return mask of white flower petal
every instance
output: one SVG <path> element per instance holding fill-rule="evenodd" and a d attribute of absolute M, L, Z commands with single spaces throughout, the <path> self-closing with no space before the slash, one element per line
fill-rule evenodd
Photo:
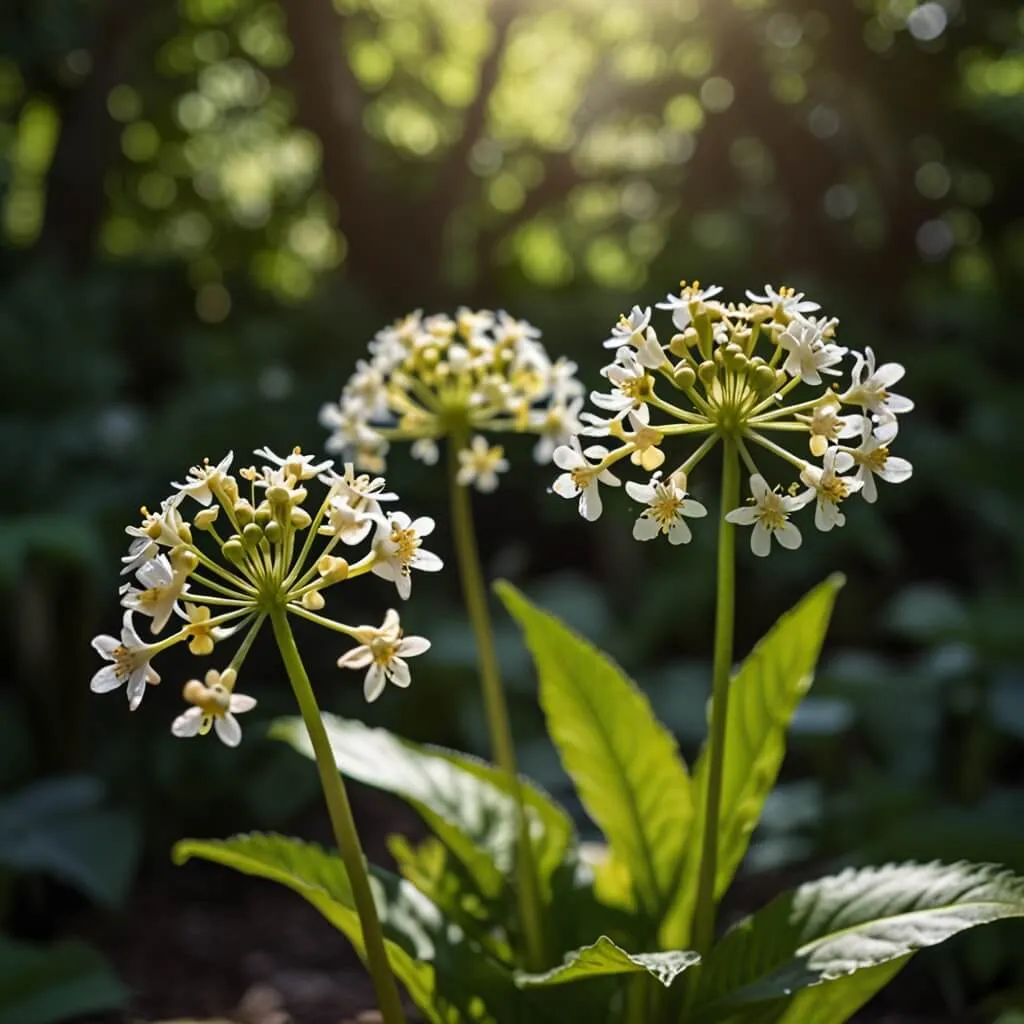
<path fill-rule="evenodd" d="M 219 739 L 228 747 L 237 747 L 241 740 L 242 735 L 241 726 L 229 711 L 222 716 L 215 718 L 214 729 Z"/>
<path fill-rule="evenodd" d="M 203 712 L 199 707 L 191 707 L 173 720 L 171 728 L 173 735 L 180 738 L 195 737 L 198 733 L 202 722 Z"/>
<path fill-rule="evenodd" d="M 635 521 L 632 533 L 633 537 L 639 541 L 648 541 L 658 536 L 660 532 L 660 527 L 654 519 L 643 514 Z"/>
<path fill-rule="evenodd" d="M 408 657 L 416 656 L 424 653 L 431 647 L 431 643 L 427 638 L 416 636 L 408 636 L 403 638 L 397 647 L 396 654 L 401 656 Z"/>
<path fill-rule="evenodd" d="M 114 664 L 107 664 L 100 668 L 93 676 L 90 683 L 90 688 L 92 692 L 99 693 L 109 692 L 117 688 L 121 685 L 121 680 L 117 677 Z"/>
<path fill-rule="evenodd" d="M 754 555 L 761 557 L 765 557 L 770 554 L 771 542 L 771 532 L 765 525 L 763 521 L 758 521 L 754 526 L 751 535 L 751 549 Z"/>
<path fill-rule="evenodd" d="M 370 667 L 365 678 L 364 685 L 364 696 L 367 702 L 371 703 L 377 700 L 383 692 L 386 684 L 386 679 L 385 672 L 382 666 L 375 664 Z"/>
<path fill-rule="evenodd" d="M 802 536 L 797 526 L 791 522 L 786 522 L 774 531 L 776 539 L 781 546 L 790 550 L 794 550 L 801 546 Z"/>

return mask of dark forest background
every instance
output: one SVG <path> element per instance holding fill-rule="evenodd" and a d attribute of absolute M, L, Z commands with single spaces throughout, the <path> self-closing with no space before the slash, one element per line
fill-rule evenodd
<path fill-rule="evenodd" d="M 170 868 L 168 847 L 175 838 L 266 827 L 326 838 L 311 768 L 258 728 L 289 704 L 273 648 L 259 657 L 255 722 L 238 752 L 172 740 L 167 729 L 187 666 L 167 658 L 164 685 L 137 715 L 88 693 L 92 636 L 117 626 L 116 584 L 125 525 L 198 458 L 257 447 L 321 449 L 317 419 L 378 327 L 413 308 L 502 307 L 541 326 L 551 353 L 570 355 L 593 386 L 609 329 L 622 309 L 658 300 L 682 278 L 721 283 L 736 296 L 767 281 L 798 286 L 841 320 L 841 343 L 903 362 L 917 411 L 903 421 L 898 450 L 916 465 L 912 482 L 852 508 L 847 528 L 762 564 L 741 558 L 739 645 L 743 651 L 808 587 L 836 568 L 847 574 L 821 674 L 795 725 L 791 757 L 752 851 L 736 911 L 823 865 L 902 858 L 997 860 L 1024 871 L 1024 455 L 1021 303 L 1024 270 L 1024 11 L 1005 0 L 9 0 L 0 6 L 0 445 L 9 462 L 0 502 L 0 595 L 5 619 L 0 678 L 0 1020 L 20 1024 L 17 978 L 37 978 L 53 1019 L 126 1020 L 239 1011 L 248 1024 L 271 1024 L 278 997 L 301 1024 L 365 1008 L 369 997 L 342 945 L 287 898 L 198 867 Z M 552 472 L 533 466 L 527 439 L 509 441 L 513 467 L 496 494 L 475 500 L 488 572 L 510 577 L 628 666 L 690 754 L 703 736 L 712 597 L 710 535 L 669 554 L 631 541 L 625 501 L 592 526 L 546 493 Z M 414 737 L 482 751 L 471 642 L 452 572 L 416 580 L 407 627 L 435 641 L 410 690 L 366 709 L 354 679 L 339 679 L 330 642 L 309 634 L 314 677 L 326 706 Z M 1021 931 L 994 927 L 915 963 L 873 1019 L 1024 1021 Z M 529 659 L 504 619 L 500 637 L 525 770 L 568 799 L 535 703 Z M 409 509 L 439 518 L 438 551 L 447 554 L 443 475 L 396 453 L 387 475 Z M 398 807 L 361 792 L 358 807 L 374 858 L 383 859 L 386 832 L 417 829 Z M 361 622 L 392 595 L 367 584 L 349 610 Z"/>

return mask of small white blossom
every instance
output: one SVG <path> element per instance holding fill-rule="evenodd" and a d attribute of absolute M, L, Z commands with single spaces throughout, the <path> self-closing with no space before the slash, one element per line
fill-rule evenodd
<path fill-rule="evenodd" d="M 877 487 L 875 476 L 889 483 L 902 483 L 912 476 L 912 464 L 906 459 L 890 455 L 888 447 L 876 436 L 870 434 L 864 437 L 859 447 L 849 451 L 857 468 L 854 478 L 862 484 L 862 496 L 868 503 L 874 503 L 877 499 Z"/>
<path fill-rule="evenodd" d="M 815 406 L 807 421 L 810 434 L 809 448 L 814 456 L 821 457 L 831 444 L 838 440 L 858 436 L 865 432 L 870 433 L 870 422 L 860 415 L 840 416 L 841 405 L 831 395 Z"/>
<path fill-rule="evenodd" d="M 765 558 L 770 552 L 772 536 L 782 547 L 792 550 L 800 546 L 802 539 L 799 529 L 787 520 L 790 514 L 806 505 L 812 499 L 812 493 L 808 490 L 797 496 L 787 495 L 771 489 L 760 473 L 750 476 L 750 487 L 754 505 L 734 509 L 725 516 L 726 521 L 740 526 L 753 526 L 751 538 L 751 548 L 754 554 Z"/>
<path fill-rule="evenodd" d="M 591 393 L 591 399 L 596 406 L 609 411 L 620 412 L 640 404 L 641 396 L 649 391 L 649 380 L 646 368 L 640 363 L 633 349 L 622 347 L 617 350 L 615 362 L 603 368 L 600 372 L 617 390 L 608 394 L 595 391 Z"/>
<path fill-rule="evenodd" d="M 397 500 L 397 494 L 385 490 L 387 482 L 381 477 L 373 477 L 363 474 L 357 476 L 353 465 L 347 462 L 342 476 L 332 471 L 321 477 L 322 481 L 330 486 L 332 493 L 327 509 L 327 521 L 319 530 L 320 534 L 337 536 L 343 543 L 350 545 L 358 544 L 367 536 L 374 524 L 383 517 L 380 502 Z"/>
<path fill-rule="evenodd" d="M 191 497 L 204 507 L 210 505 L 213 499 L 212 489 L 218 487 L 223 482 L 233 460 L 233 452 L 228 452 L 216 466 L 211 466 L 206 458 L 201 465 L 191 467 L 184 483 L 172 483 L 172 487 L 176 488 L 180 495 Z"/>
<path fill-rule="evenodd" d="M 865 354 L 854 353 L 855 362 L 851 375 L 853 386 L 840 397 L 843 402 L 860 406 L 873 417 L 876 427 L 876 434 L 881 441 L 889 442 L 896 436 L 898 428 L 897 416 L 914 409 L 913 401 L 903 396 L 892 394 L 889 389 L 904 377 L 905 369 L 900 363 L 888 363 L 876 368 L 874 351 L 870 347 L 865 349 Z"/>
<path fill-rule="evenodd" d="M 157 634 L 163 629 L 174 611 L 178 600 L 187 589 L 187 571 L 183 568 L 175 568 L 167 557 L 162 554 L 140 566 L 135 575 L 143 590 L 127 584 L 121 588 L 121 602 L 124 607 L 151 618 L 151 632 Z"/>
<path fill-rule="evenodd" d="M 782 368 L 789 375 L 801 378 L 804 383 L 815 386 L 822 384 L 821 373 L 839 375 L 840 371 L 832 368 L 844 358 L 848 348 L 828 343 L 825 339 L 826 333 L 837 321 L 818 321 L 795 316 L 778 338 L 779 346 L 788 353 Z"/>
<path fill-rule="evenodd" d="M 389 608 L 381 627 L 363 626 L 357 628 L 352 634 L 359 646 L 347 652 L 338 659 L 338 667 L 356 669 L 368 668 L 364 683 L 364 696 L 369 703 L 377 700 L 382 693 L 388 681 L 401 688 L 408 687 L 411 680 L 409 668 L 404 658 L 420 655 L 430 648 L 430 641 L 425 638 L 416 636 L 403 637 L 398 612 Z"/>
<path fill-rule="evenodd" d="M 314 462 L 314 457 L 302 453 L 300 448 L 296 447 L 289 455 L 283 457 L 278 455 L 265 446 L 254 451 L 256 455 L 266 459 L 283 470 L 285 474 L 292 476 L 297 481 L 303 481 L 312 479 L 329 470 L 333 465 L 333 460 L 328 460 L 318 463 Z"/>
<path fill-rule="evenodd" d="M 524 341 L 532 341 L 541 337 L 540 329 L 526 321 L 517 319 L 504 310 L 498 310 L 494 331 L 497 340 L 515 344 Z"/>
<path fill-rule="evenodd" d="M 93 648 L 107 661 L 112 663 L 100 668 L 91 679 L 90 688 L 95 693 L 109 692 L 125 683 L 130 709 L 134 711 L 142 701 L 147 683 L 158 684 L 161 679 L 149 662 L 160 647 L 142 642 L 134 627 L 131 610 L 125 610 L 120 639 L 107 635 L 96 636 L 92 641 Z"/>
<path fill-rule="evenodd" d="M 467 449 L 460 450 L 457 454 L 460 465 L 456 475 L 456 482 L 463 487 L 473 484 L 480 492 L 487 493 L 494 491 L 499 483 L 498 474 L 507 471 L 509 467 L 508 460 L 504 458 L 504 450 L 502 446 L 490 446 L 486 438 L 481 435 L 476 435 Z"/>
<path fill-rule="evenodd" d="M 780 310 L 785 314 L 789 316 L 814 312 L 820 309 L 820 305 L 810 300 L 805 300 L 803 293 L 796 293 L 793 289 L 785 288 L 777 291 L 770 285 L 766 284 L 764 293 L 759 295 L 747 289 L 746 296 L 750 301 L 769 306 Z"/>
<path fill-rule="evenodd" d="M 219 739 L 227 746 L 234 747 L 241 743 L 242 731 L 235 715 L 249 711 L 258 703 L 253 697 L 232 692 L 236 674 L 232 668 L 221 673 L 215 670 L 207 671 L 204 684 L 192 679 L 185 686 L 183 692 L 184 699 L 193 706 L 176 718 L 172 724 L 171 731 L 177 738 L 188 738 L 208 733 L 212 727 Z"/>
<path fill-rule="evenodd" d="M 414 568 L 422 571 L 435 572 L 443 568 L 443 562 L 437 555 L 421 548 L 422 538 L 433 532 L 435 524 L 430 517 L 421 517 L 412 522 L 405 512 L 389 513 L 386 520 L 378 524 L 373 546 L 377 559 L 372 568 L 373 573 L 395 583 L 400 597 L 407 600 L 411 591 L 411 572 Z"/>
<path fill-rule="evenodd" d="M 663 480 L 660 473 L 654 473 L 648 484 L 639 484 L 630 480 L 625 486 L 626 493 L 635 500 L 647 506 L 635 522 L 632 536 L 639 541 L 651 540 L 661 534 L 665 534 L 671 544 L 676 545 L 689 542 L 693 535 L 684 517 L 699 518 L 707 515 L 707 508 L 701 503 L 686 497 L 686 492 L 675 475 L 671 475 Z"/>
<path fill-rule="evenodd" d="M 694 313 L 701 313 L 705 303 L 722 292 L 721 286 L 710 286 L 704 289 L 699 288 L 699 283 L 695 282 L 690 286 L 684 286 L 678 295 L 669 292 L 664 301 L 656 304 L 657 308 L 671 310 L 673 323 L 677 330 L 683 332 L 692 322 Z"/>
<path fill-rule="evenodd" d="M 833 446 L 825 454 L 822 467 L 807 465 L 800 474 L 801 479 L 810 490 L 804 494 L 809 498 L 816 498 L 815 525 L 820 531 L 826 532 L 845 524 L 845 516 L 839 508 L 842 501 L 862 488 L 863 481 L 840 475 L 853 466 L 853 457 Z"/>
<path fill-rule="evenodd" d="M 611 336 L 603 342 L 603 347 L 616 350 L 624 344 L 632 344 L 636 345 L 643 339 L 643 335 L 649 325 L 651 317 L 651 307 L 642 308 L 635 304 L 628 316 L 621 316 L 617 324 L 613 327 Z"/>
<path fill-rule="evenodd" d="M 438 463 L 439 457 L 439 448 L 434 439 L 430 438 L 419 438 L 411 445 L 410 452 L 413 458 L 421 462 L 425 465 L 432 466 Z"/>
<path fill-rule="evenodd" d="M 578 396 L 567 402 L 565 396 L 560 396 L 547 410 L 536 410 L 531 413 L 531 426 L 538 431 L 539 437 L 533 451 L 534 460 L 541 465 L 551 462 L 554 451 L 558 447 L 569 443 L 570 438 L 581 431 L 580 412 L 584 399 Z"/>
<path fill-rule="evenodd" d="M 563 498 L 574 498 L 579 495 L 579 513 L 590 522 L 599 518 L 603 508 L 599 488 L 599 482 L 611 486 L 619 486 L 621 481 L 608 470 L 600 468 L 600 463 L 608 454 L 608 450 L 602 446 L 594 445 L 582 452 L 578 439 L 574 436 L 569 444 L 554 449 L 553 460 L 556 466 L 565 471 L 555 480 L 552 490 Z M 590 465 L 589 458 L 598 459 L 598 466 Z"/>
<path fill-rule="evenodd" d="M 146 508 L 142 509 L 143 521 L 139 526 L 129 526 L 124 530 L 132 539 L 127 555 L 121 558 L 123 565 L 121 571 L 122 575 L 134 572 L 142 565 L 158 555 L 160 546 L 173 547 L 180 543 L 186 530 L 186 525 L 179 511 L 181 495 L 175 495 L 162 501 L 159 513 L 150 513 Z"/>

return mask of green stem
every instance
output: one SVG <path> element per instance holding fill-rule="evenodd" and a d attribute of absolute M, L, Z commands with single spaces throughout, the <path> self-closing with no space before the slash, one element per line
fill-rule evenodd
<path fill-rule="evenodd" d="M 496 654 L 485 586 L 475 534 L 469 491 L 457 482 L 458 453 L 464 446 L 465 438 L 452 436 L 447 439 L 450 493 L 454 539 L 464 598 L 475 636 L 483 700 L 492 756 L 505 774 L 516 805 L 519 841 L 516 859 L 517 895 L 520 921 L 526 948 L 527 968 L 540 971 L 545 964 L 540 889 L 536 873 L 509 717 Z"/>
<path fill-rule="evenodd" d="M 363 852 L 342 777 L 337 768 L 312 687 L 299 653 L 284 608 L 278 608 L 270 613 L 274 634 L 312 745 L 335 839 L 348 876 L 361 926 L 368 967 L 384 1024 L 405 1024 L 405 1018 L 396 984 L 387 957 L 382 930 L 375 906 Z"/>
<path fill-rule="evenodd" d="M 735 557 L 734 526 L 725 520 L 726 513 L 738 506 L 740 495 L 740 465 L 735 440 L 724 438 L 717 564 L 717 592 L 708 770 L 701 856 L 692 935 L 694 948 L 705 956 L 713 944 L 715 929 L 715 891 L 718 863 L 718 845 L 730 679 L 733 660 L 733 644 L 735 601 Z"/>

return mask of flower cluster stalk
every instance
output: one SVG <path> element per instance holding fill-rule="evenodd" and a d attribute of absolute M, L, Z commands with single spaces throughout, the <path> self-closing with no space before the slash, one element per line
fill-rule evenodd
<path fill-rule="evenodd" d="M 279 608 L 271 613 L 273 632 L 312 745 L 333 832 L 349 880 L 361 927 L 368 969 L 371 975 L 384 1024 L 405 1024 L 405 1017 L 395 980 L 388 962 L 384 939 L 371 888 L 365 860 L 342 776 L 338 771 L 316 699 L 284 610 Z"/>
<path fill-rule="evenodd" d="M 718 838 L 726 744 L 729 691 L 731 679 L 735 609 L 735 525 L 722 517 L 718 523 L 717 586 L 710 731 L 708 753 L 708 773 L 705 797 L 703 838 L 692 933 L 692 948 L 705 955 L 714 941 L 715 919 L 715 889 L 718 863 Z M 739 502 L 740 478 L 739 459 L 735 442 L 726 438 L 723 443 L 723 457 L 721 491 L 721 508 L 734 508 Z"/>
<path fill-rule="evenodd" d="M 518 837 L 516 863 L 516 893 L 528 969 L 539 970 L 544 966 L 543 921 L 539 887 L 530 838 L 529 821 L 525 810 L 510 721 L 502 683 L 473 521 L 469 490 L 458 482 L 458 451 L 462 448 L 455 437 L 449 442 L 449 476 L 453 534 L 465 603 L 475 636 L 484 709 L 492 755 L 507 777 L 516 808 Z"/>

